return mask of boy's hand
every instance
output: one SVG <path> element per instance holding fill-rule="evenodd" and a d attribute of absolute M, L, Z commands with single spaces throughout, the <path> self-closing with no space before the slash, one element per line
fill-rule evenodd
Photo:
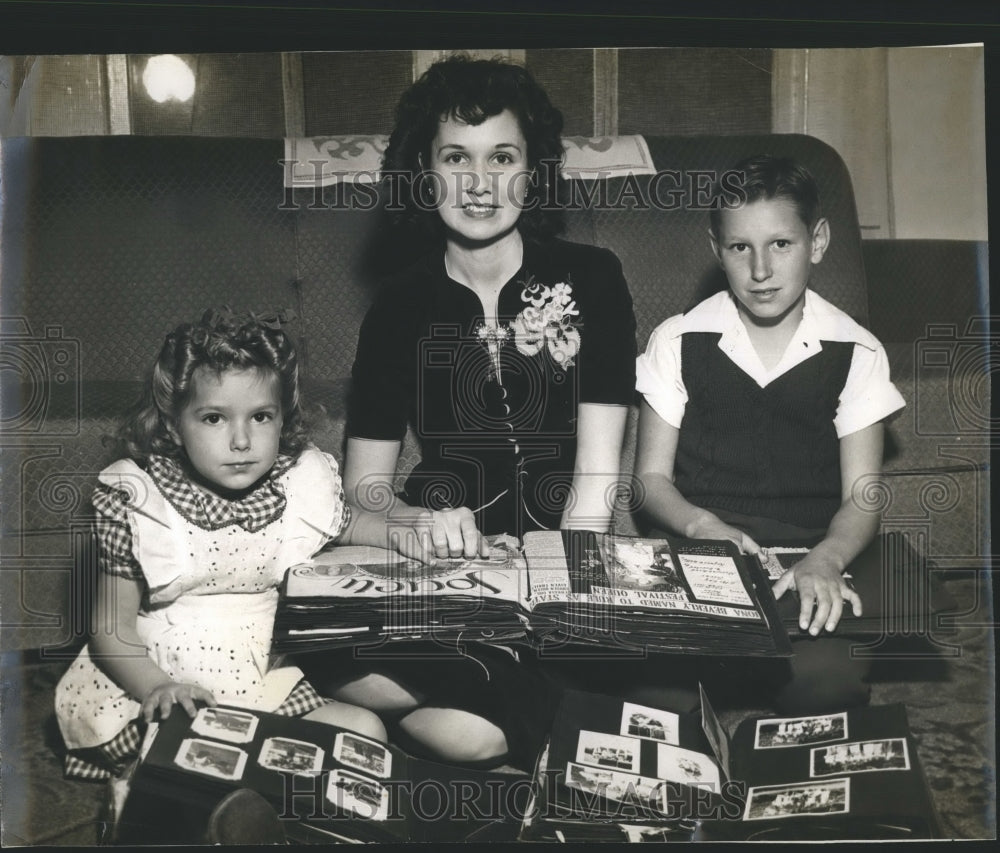
<path fill-rule="evenodd" d="M 197 710 L 194 703 L 196 699 L 212 707 L 216 706 L 217 702 L 211 692 L 197 685 L 168 681 L 154 686 L 142 701 L 141 712 L 144 720 L 148 723 L 153 721 L 157 709 L 161 719 L 166 719 L 169 715 L 174 704 L 181 704 L 190 717 L 195 717 Z"/>
<path fill-rule="evenodd" d="M 776 581 L 772 588 L 775 598 L 779 598 L 789 589 L 797 590 L 800 598 L 799 626 L 801 630 L 808 630 L 811 635 L 816 636 L 824 629 L 830 633 L 835 629 L 842 615 L 844 601 L 850 602 L 855 616 L 862 615 L 862 602 L 856 591 L 851 588 L 837 567 L 814 557 L 813 551 Z"/>
<path fill-rule="evenodd" d="M 758 554 L 761 550 L 760 546 L 746 533 L 735 527 L 727 524 L 713 514 L 707 513 L 685 529 L 684 533 L 687 538 L 726 540 L 733 542 L 745 554 Z"/>

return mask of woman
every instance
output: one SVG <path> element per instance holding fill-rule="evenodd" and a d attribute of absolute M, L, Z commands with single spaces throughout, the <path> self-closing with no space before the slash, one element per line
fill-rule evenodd
<path fill-rule="evenodd" d="M 385 284 L 362 325 L 354 368 L 344 475 L 347 500 L 359 508 L 390 512 L 400 504 L 434 509 L 435 523 L 425 545 L 440 557 L 487 554 L 482 535 L 575 527 L 608 530 L 627 412 L 634 386 L 635 326 L 631 300 L 618 259 L 607 250 L 556 240 L 562 117 L 527 71 L 509 63 L 454 57 L 435 64 L 403 95 L 383 165 L 388 197 L 402 211 L 402 219 L 427 229 L 429 251 L 423 259 Z M 544 716 L 533 676 L 501 650 L 476 647 L 476 663 L 464 660 L 467 673 L 488 679 L 488 689 L 474 686 L 456 670 L 454 656 L 443 667 L 426 660 L 345 680 L 335 696 L 401 717 L 396 739 L 449 761 L 496 760 L 506 753 L 530 762 L 540 734 L 528 708 Z M 421 441 L 422 458 L 397 496 L 392 487 L 406 426 L 412 425 Z M 418 675 L 427 685 L 435 667 L 442 673 L 423 691 L 407 687 Z"/>
<path fill-rule="evenodd" d="M 450 523 L 434 545 L 439 556 L 474 555 L 481 545 L 478 535 L 573 527 L 607 530 L 613 510 L 607 494 L 618 478 L 620 453 L 634 373 L 634 322 L 631 299 L 617 258 L 609 251 L 551 239 L 559 224 L 558 190 L 562 118 L 526 70 L 512 64 L 455 57 L 433 65 L 403 97 L 383 164 L 390 198 L 400 201 L 405 218 L 428 228 L 430 252 L 417 264 L 388 282 L 363 323 L 354 370 L 354 391 L 349 412 L 345 483 L 349 498 L 362 507 L 370 495 L 378 506 L 393 482 L 402 439 L 409 422 L 421 440 L 422 459 L 395 500 L 440 511 Z"/>

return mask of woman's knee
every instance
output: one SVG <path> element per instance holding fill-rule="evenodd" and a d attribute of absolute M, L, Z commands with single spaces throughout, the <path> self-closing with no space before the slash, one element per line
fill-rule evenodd
<path fill-rule="evenodd" d="M 305 715 L 305 719 L 324 723 L 353 731 L 384 743 L 388 740 L 386 729 L 379 717 L 371 711 L 362 707 L 334 700 L 315 710 Z"/>
<path fill-rule="evenodd" d="M 506 756 L 509 748 L 503 730 L 488 720 L 470 712 L 448 708 L 423 707 L 413 711 L 400 720 L 399 726 L 403 733 L 437 755 L 441 760 L 462 763 L 486 762 Z"/>
<path fill-rule="evenodd" d="M 410 689 L 390 676 L 381 673 L 373 672 L 352 680 L 331 685 L 327 694 L 340 701 L 363 707 L 380 713 L 397 714 L 415 708 L 424 701 L 424 696 L 417 691 Z"/>

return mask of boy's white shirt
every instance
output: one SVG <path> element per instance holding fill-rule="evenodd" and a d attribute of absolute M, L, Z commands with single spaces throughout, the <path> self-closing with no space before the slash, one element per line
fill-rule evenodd
<path fill-rule="evenodd" d="M 770 370 L 764 367 L 749 338 L 730 291 L 723 291 L 708 298 L 685 314 L 675 315 L 662 323 L 652 332 L 646 351 L 637 358 L 637 387 L 651 407 L 668 423 L 679 429 L 688 397 L 681 370 L 681 338 L 686 332 L 720 333 L 719 347 L 733 362 L 762 388 L 823 349 L 821 341 L 853 342 L 855 346 L 850 369 L 840 399 L 834 423 L 839 438 L 876 423 L 905 406 L 905 401 L 890 380 L 888 358 L 879 340 L 846 314 L 813 291 L 806 289 L 801 321 L 778 363 Z"/>

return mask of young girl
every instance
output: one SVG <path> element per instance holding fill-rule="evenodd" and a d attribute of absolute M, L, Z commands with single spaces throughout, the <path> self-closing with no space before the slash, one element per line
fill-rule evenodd
<path fill-rule="evenodd" d="M 321 698 L 298 670 L 268 656 L 279 582 L 288 566 L 307 560 L 330 539 L 386 546 L 387 534 L 383 518 L 348 509 L 334 459 L 308 444 L 299 398 L 296 352 L 279 323 L 208 312 L 199 324 L 183 324 L 166 338 L 141 405 L 120 431 L 128 456 L 102 471 L 94 496 L 100 572 L 93 636 L 56 687 L 57 718 L 67 746 L 66 774 L 90 779 L 116 775 L 135 758 L 146 723 L 169 716 L 175 704 L 194 716 L 196 701 L 212 706 L 220 702 L 281 714 L 309 716 L 384 740 L 386 730 L 371 711 Z M 401 543 L 410 556 L 423 557 L 416 530 Z"/>

